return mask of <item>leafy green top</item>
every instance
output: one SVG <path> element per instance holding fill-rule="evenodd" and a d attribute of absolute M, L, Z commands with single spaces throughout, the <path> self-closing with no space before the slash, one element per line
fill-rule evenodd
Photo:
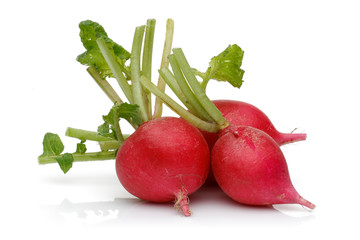
<path fill-rule="evenodd" d="M 135 126 L 139 126 L 142 123 L 138 109 L 139 109 L 139 106 L 134 104 L 123 103 L 119 105 L 117 104 L 116 104 L 112 107 L 108 114 L 103 116 L 104 123 L 98 127 L 98 135 L 106 137 L 110 137 L 119 140 L 118 137 L 117 129 L 117 125 L 120 119 L 122 118 L 128 121 L 131 125 Z"/>
<path fill-rule="evenodd" d="M 244 70 L 240 69 L 242 62 L 244 52 L 238 45 L 234 44 L 228 46 L 225 50 L 218 55 L 213 57 L 210 62 L 207 70 L 204 74 L 196 70 L 195 69 L 195 74 L 203 78 L 202 87 L 205 89 L 208 82 L 211 79 L 228 82 L 233 86 L 239 88 L 241 87 L 243 80 Z"/>
<path fill-rule="evenodd" d="M 191 68 L 181 49 L 173 49 L 173 54 L 170 54 L 173 30 L 173 22 L 168 20 L 166 36 L 160 74 L 178 97 L 190 111 L 184 109 L 168 96 L 164 92 L 165 83 L 159 84 L 159 88 L 152 84 L 151 79 L 152 54 L 155 20 L 150 18 L 145 25 L 136 28 L 131 53 L 109 38 L 103 27 L 99 24 L 90 20 L 82 21 L 79 25 L 81 42 L 87 51 L 77 56 L 77 61 L 88 66 L 87 70 L 96 82 L 114 104 L 108 114 L 101 116 L 104 122 L 95 132 L 72 128 L 68 128 L 66 135 L 80 140 L 76 147 L 76 151 L 72 153 L 63 153 L 64 147 L 59 135 L 51 133 L 46 133 L 43 142 L 43 153 L 38 158 L 39 164 L 55 163 L 57 162 L 64 173 L 68 172 L 74 162 L 114 159 L 120 146 L 128 135 L 123 135 L 120 126 L 120 118 L 125 119 L 136 129 L 144 122 L 161 116 L 161 111 L 157 114 L 152 115 L 151 92 L 159 98 L 158 105 L 155 109 L 161 109 L 162 101 L 187 121 L 203 130 L 216 132 L 228 124 L 219 111 L 206 95 L 205 90 L 209 80 L 226 81 L 238 88 L 242 85 L 244 72 L 241 68 L 244 51 L 235 44 L 229 46 L 218 55 L 212 58 L 206 71 L 201 72 Z M 109 83 L 106 78 L 115 78 L 129 102 L 125 104 Z M 99 142 L 101 152 L 88 152 L 85 144 L 86 140 Z M 201 86 L 195 75 L 199 76 L 203 79 Z M 168 69 L 169 61 L 174 74 Z M 130 59 L 129 67 L 125 63 Z"/>
<path fill-rule="evenodd" d="M 72 154 L 69 153 L 61 154 L 64 150 L 64 146 L 60 138 L 57 134 L 50 133 L 46 133 L 43 140 L 43 154 L 38 158 L 45 157 L 53 157 L 58 163 L 63 172 L 66 173 L 72 166 L 72 164 L 74 160 Z M 83 149 L 85 145 L 82 142 L 83 145 L 79 151 L 81 151 L 85 152 L 87 148 Z"/>
<path fill-rule="evenodd" d="M 125 73 L 129 73 L 129 67 L 125 66 L 125 62 L 130 58 L 131 54 L 121 46 L 110 39 L 102 26 L 96 22 L 87 20 L 80 22 L 79 26 L 80 30 L 80 37 L 84 47 L 87 51 L 81 54 L 77 57 L 77 61 L 84 65 L 91 66 L 95 67 L 100 74 L 102 78 L 109 77 L 114 77 L 112 72 L 100 50 L 96 41 L 99 38 L 103 38 L 107 46 L 111 51 L 112 55 Z"/>
<path fill-rule="evenodd" d="M 43 154 L 40 156 L 54 156 L 59 155 L 63 152 L 64 148 L 64 146 L 60 138 L 57 134 L 51 133 L 46 133 L 43 140 Z"/>

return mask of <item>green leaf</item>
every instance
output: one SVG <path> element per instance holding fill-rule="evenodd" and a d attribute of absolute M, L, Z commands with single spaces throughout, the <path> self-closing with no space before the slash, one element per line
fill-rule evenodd
<path fill-rule="evenodd" d="M 57 134 L 51 133 L 46 133 L 43 140 L 43 154 L 40 156 L 52 156 L 59 155 L 63 152 L 64 148 L 64 146 L 60 138 Z"/>
<path fill-rule="evenodd" d="M 114 127 L 116 123 L 115 121 L 117 121 L 117 123 L 120 119 L 124 119 L 127 120 L 130 124 L 140 126 L 142 123 L 139 111 L 139 106 L 135 104 L 122 103 L 120 104 L 115 104 L 111 109 L 107 115 L 103 115 L 103 117 L 104 123 L 98 127 L 97 131 L 99 135 L 112 138 L 117 139 L 115 129 Z"/>
<path fill-rule="evenodd" d="M 107 46 L 110 50 L 123 71 L 128 72 L 129 67 L 125 66 L 125 62 L 130 58 L 131 54 L 121 46 L 110 39 L 102 26 L 96 22 L 90 20 L 86 20 L 79 23 L 80 33 L 80 37 L 82 42 L 84 46 L 87 51 L 81 54 L 77 57 L 77 61 L 84 65 L 91 66 L 95 67 L 100 74 L 102 78 L 109 77 L 114 77 L 99 48 L 96 41 L 99 38 L 103 38 L 105 41 Z"/>
<path fill-rule="evenodd" d="M 115 125 L 114 119 L 122 119 L 120 118 L 126 119 L 129 123 L 139 125 L 142 123 L 139 111 L 139 106 L 135 104 L 122 103 L 120 104 L 116 104 L 113 106 L 108 114 L 103 116 L 103 120 L 111 125 Z"/>
<path fill-rule="evenodd" d="M 98 135 L 105 137 L 110 137 L 116 140 L 117 140 L 116 135 L 112 128 L 110 127 L 110 123 L 106 120 L 104 120 L 104 123 L 98 127 L 97 131 Z"/>
<path fill-rule="evenodd" d="M 85 143 L 85 141 L 81 141 L 81 142 L 77 144 L 76 153 L 78 153 L 82 154 L 86 152 L 87 150 Z"/>
<path fill-rule="evenodd" d="M 73 155 L 69 153 L 66 153 L 60 156 L 55 157 L 55 158 L 64 174 L 66 174 L 72 166 L 72 165 L 74 161 Z"/>
<path fill-rule="evenodd" d="M 130 123 L 132 124 L 141 125 L 142 121 L 141 120 L 139 109 L 139 106 L 135 104 L 121 103 L 123 104 L 117 105 L 116 105 L 113 107 L 117 117 L 125 119 Z"/>
<path fill-rule="evenodd" d="M 108 125 L 109 128 L 111 126 L 109 125 L 114 125 L 114 116 L 116 111 L 115 107 L 117 106 L 115 104 L 111 109 L 107 115 L 103 115 L 102 117 L 104 121 L 104 122 L 108 124 L 107 125 L 105 124 L 104 126 L 105 131 Z"/>
<path fill-rule="evenodd" d="M 222 52 L 218 55 L 212 58 L 209 64 L 209 67 L 206 72 L 206 76 L 204 81 L 208 81 L 210 79 L 229 82 L 233 86 L 239 88 L 241 87 L 243 80 L 244 70 L 240 69 L 242 62 L 244 52 L 238 45 L 234 44 L 235 45 L 230 45 Z"/>
<path fill-rule="evenodd" d="M 106 120 L 102 125 L 98 126 L 97 132 L 98 134 L 104 136 L 102 135 L 109 134 L 110 130 L 110 126 L 108 122 Z"/>

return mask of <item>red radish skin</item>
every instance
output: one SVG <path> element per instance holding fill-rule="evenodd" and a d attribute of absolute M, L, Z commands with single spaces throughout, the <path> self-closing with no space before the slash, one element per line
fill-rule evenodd
<path fill-rule="evenodd" d="M 146 122 L 142 125 L 123 143 L 118 152 L 116 160 L 116 169 L 117 175 L 121 183 L 128 192 L 141 199 L 156 202 L 164 202 L 175 201 L 175 207 L 181 210 L 186 217 L 191 215 L 189 208 L 188 196 L 202 186 L 208 174 L 210 162 L 210 154 L 208 146 L 204 138 L 199 130 L 181 118 L 169 117 L 163 117 Z"/>
<path fill-rule="evenodd" d="M 262 205 L 285 204 L 296 203 L 311 209 L 315 209 L 315 205 L 306 200 L 299 195 L 293 186 L 291 182 L 286 161 L 284 156 L 279 146 L 269 135 L 262 131 L 248 126 L 234 126 L 232 125 L 219 133 L 219 138 L 215 144 L 211 153 L 212 169 L 217 182 L 224 192 L 233 199 L 238 202 L 251 205 Z"/>
<path fill-rule="evenodd" d="M 306 134 L 302 133 L 282 133 L 278 131 L 274 126 L 270 120 L 261 110 L 254 106 L 250 104 L 244 102 L 231 100 L 216 100 L 212 101 L 215 105 L 221 112 L 223 114 L 224 118 L 228 120 L 231 124 L 241 126 L 239 125 L 250 126 L 259 129 L 265 132 L 271 136 L 278 144 L 278 145 L 282 145 L 293 142 L 301 141 L 306 139 Z M 217 138 L 217 135 L 213 133 L 202 132 L 208 143 L 210 148 L 210 150 L 215 143 Z"/>

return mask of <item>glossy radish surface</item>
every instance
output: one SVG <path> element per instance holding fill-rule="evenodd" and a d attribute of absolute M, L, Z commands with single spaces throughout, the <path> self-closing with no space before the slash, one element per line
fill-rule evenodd
<path fill-rule="evenodd" d="M 224 192 L 229 196 L 236 201 L 244 204 L 257 205 L 266 205 L 292 203 L 297 203 L 302 205 L 311 209 L 315 208 L 315 206 L 300 196 L 295 189 L 291 182 L 287 165 L 285 158 L 277 143 L 267 134 L 260 130 L 246 126 L 231 126 L 221 132 L 219 138 L 213 148 L 211 156 L 212 164 L 212 169 L 217 182 Z"/>
<path fill-rule="evenodd" d="M 261 110 L 254 106 L 250 104 L 244 102 L 231 100 L 214 100 L 212 101 L 215 105 L 221 112 L 226 119 L 233 125 L 239 125 L 250 126 L 261 130 L 265 132 L 271 136 L 279 145 L 281 145 L 293 142 L 301 141 L 306 139 L 306 134 L 300 133 L 282 133 L 278 131 L 268 117 Z M 217 138 L 217 134 L 203 132 L 204 136 L 209 144 L 210 149 L 215 143 Z"/>
<path fill-rule="evenodd" d="M 138 128 L 135 133 L 130 136 L 119 149 L 116 160 L 116 171 L 119 179 L 125 189 L 138 198 L 154 202 L 164 202 L 175 201 L 175 207 L 180 208 L 185 216 L 189 216 L 190 212 L 188 204 L 188 196 L 202 186 L 208 174 L 210 162 L 210 155 L 208 146 L 200 131 L 181 118 L 169 117 L 162 117 L 145 123 Z"/>

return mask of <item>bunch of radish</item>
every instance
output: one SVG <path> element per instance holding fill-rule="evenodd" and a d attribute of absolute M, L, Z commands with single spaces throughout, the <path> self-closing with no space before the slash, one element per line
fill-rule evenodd
<path fill-rule="evenodd" d="M 242 62 L 243 52 L 236 44 L 228 46 L 223 52 L 211 59 L 209 67 L 204 73 L 191 67 L 181 48 L 172 48 L 174 21 L 168 19 L 163 55 L 159 73 L 158 85 L 153 84 L 151 80 L 151 61 L 155 24 L 155 20 L 148 20 L 147 25 L 136 28 L 131 52 L 127 52 L 124 48 L 111 40 L 100 25 L 91 21 L 80 22 L 80 37 L 87 51 L 77 57 L 79 62 L 89 66 L 87 70 L 100 87 L 114 104 L 109 113 L 103 116 L 104 124 L 100 125 L 97 132 L 68 128 L 66 135 L 80 139 L 75 153 L 63 153 L 64 147 L 58 135 L 50 133 L 45 134 L 43 145 L 45 151 L 38 159 L 40 164 L 57 162 L 65 174 L 72 166 L 73 162 L 84 161 L 116 159 L 116 173 L 123 187 L 131 194 L 141 199 L 154 202 L 172 202 L 186 216 L 190 216 L 189 196 L 200 188 L 209 176 L 213 176 L 220 187 L 228 196 L 240 203 L 254 205 L 268 205 L 290 203 L 296 203 L 312 209 L 316 206 L 300 196 L 291 183 L 286 162 L 280 146 L 287 143 L 304 140 L 306 134 L 280 133 L 263 112 L 248 103 L 231 100 L 221 100 L 211 101 L 205 91 L 209 79 L 227 81 L 235 87 L 241 87 L 244 72 L 240 67 Z M 106 78 L 115 78 L 128 101 L 124 102 L 112 87 Z M 126 119 L 136 130 L 131 134 L 123 134 L 120 124 L 120 119 Z M 85 145 L 85 141 L 98 141 L 102 151 L 89 153 Z M 181 117 L 170 117 L 162 116 L 162 106 L 163 102 Z M 180 102 L 178 102 L 165 93 L 165 86 L 169 86 Z M 155 105 L 153 113 L 151 99 L 153 93 L 156 97 Z M 130 59 L 130 65 L 125 64 Z M 198 77 L 203 79 L 199 82 Z"/>

